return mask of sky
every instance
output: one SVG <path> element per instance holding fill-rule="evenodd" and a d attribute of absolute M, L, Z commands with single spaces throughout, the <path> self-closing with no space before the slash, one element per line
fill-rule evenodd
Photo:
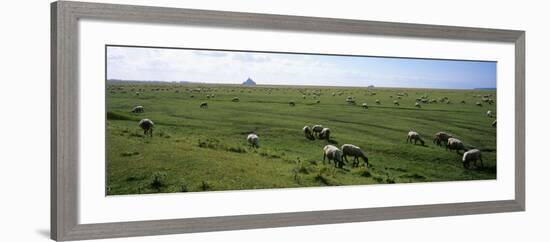
<path fill-rule="evenodd" d="M 271 53 L 232 51 L 154 48 L 134 47 L 108 46 L 106 56 L 107 60 L 107 79 L 154 81 L 182 81 L 206 83 L 240 84 L 250 77 L 258 84 L 281 85 L 349 86 L 362 87 L 373 85 L 377 87 L 440 88 L 455 89 L 496 88 L 496 62 L 398 58 L 392 57 L 344 56 L 305 54 Z"/>

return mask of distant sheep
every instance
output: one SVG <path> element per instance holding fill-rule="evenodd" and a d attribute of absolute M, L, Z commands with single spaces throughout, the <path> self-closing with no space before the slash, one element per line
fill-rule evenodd
<path fill-rule="evenodd" d="M 482 106 L 481 102 L 478 101 L 477 103 L 476 101 L 476 105 L 482 107 Z"/>
<path fill-rule="evenodd" d="M 458 152 L 461 150 L 466 151 L 466 149 L 463 143 L 463 142 L 458 139 L 454 138 L 449 138 L 446 145 L 446 150 L 451 150 L 449 151 L 456 150 L 457 154 L 461 154 Z"/>
<path fill-rule="evenodd" d="M 302 129 L 305 136 L 307 138 L 311 140 L 312 140 L 316 139 L 314 137 L 312 128 L 308 126 L 304 126 L 303 129 Z"/>
<path fill-rule="evenodd" d="M 380 105 L 381 104 L 380 100 L 377 99 L 375 102 L 376 104 Z"/>
<path fill-rule="evenodd" d="M 235 97 L 231 100 L 234 102 L 239 102 L 240 101 L 239 97 Z"/>
<path fill-rule="evenodd" d="M 417 108 L 421 108 L 421 107 L 420 103 L 416 102 L 415 105 Z"/>
<path fill-rule="evenodd" d="M 144 134 L 145 136 L 149 135 L 151 138 L 153 134 L 153 130 L 154 122 L 149 119 L 142 119 L 138 124 L 138 126 L 144 130 Z"/>
<path fill-rule="evenodd" d="M 314 125 L 313 127 L 312 125 L 312 130 L 313 134 L 317 134 L 315 135 L 319 136 L 319 134 L 323 129 L 322 125 Z"/>
<path fill-rule="evenodd" d="M 323 163 L 324 163 L 326 158 L 328 158 L 329 163 L 334 160 L 334 164 L 336 168 L 342 168 L 344 164 L 343 157 L 343 152 L 336 147 L 337 146 L 330 145 L 326 145 L 323 149 Z"/>
<path fill-rule="evenodd" d="M 368 107 L 367 103 L 362 103 L 362 108 L 364 109 L 368 109 Z"/>
<path fill-rule="evenodd" d="M 496 127 L 497 125 L 497 120 L 496 121 L 495 119 L 491 125 L 492 127 Z"/>
<path fill-rule="evenodd" d="M 207 102 L 204 102 L 200 104 L 200 108 L 204 109 L 208 108 L 208 106 Z"/>
<path fill-rule="evenodd" d="M 331 132 L 329 128 L 323 128 L 321 132 L 319 134 L 319 139 L 326 139 L 327 141 L 330 140 L 330 136 Z"/>
<path fill-rule="evenodd" d="M 137 106 L 133 108 L 131 112 L 134 113 L 143 113 L 144 111 L 144 110 L 143 106 Z"/>
<path fill-rule="evenodd" d="M 399 102 L 396 100 L 393 101 L 394 106 L 399 106 Z"/>
<path fill-rule="evenodd" d="M 289 101 L 288 105 L 289 103 L 289 106 L 295 106 L 295 102 L 293 101 Z"/>
<path fill-rule="evenodd" d="M 247 141 L 252 148 L 259 148 L 259 138 L 257 134 L 252 133 L 247 136 Z"/>
<path fill-rule="evenodd" d="M 464 100 L 461 101 L 462 104 L 466 104 L 466 101 Z"/>
<path fill-rule="evenodd" d="M 423 147 L 425 144 L 424 140 L 421 137 L 418 133 L 414 131 L 410 131 L 408 134 L 406 142 L 409 143 L 413 143 L 414 140 L 414 144 L 417 144 L 417 142 L 420 142 Z"/>
<path fill-rule="evenodd" d="M 446 145 L 449 138 L 452 138 L 453 136 L 445 132 L 437 132 L 434 137 L 433 143 L 439 146 L 442 146 L 440 145 L 444 144 Z"/>
<path fill-rule="evenodd" d="M 493 115 L 491 110 L 488 110 L 486 113 L 486 115 L 487 117 L 491 117 L 492 119 Z"/>
<path fill-rule="evenodd" d="M 477 160 L 479 160 L 481 164 L 481 167 L 484 167 L 482 158 L 481 151 L 477 149 L 473 149 L 468 151 L 463 154 L 463 158 L 462 160 L 464 168 L 469 168 L 470 166 L 470 161 L 471 163 L 472 161 L 477 168 Z"/>
<path fill-rule="evenodd" d="M 367 156 L 363 152 L 360 147 L 350 144 L 345 144 L 343 145 L 342 145 L 341 149 L 343 153 L 343 157 L 347 164 L 348 160 L 347 159 L 347 155 L 355 157 L 352 164 L 352 167 L 358 167 L 359 165 L 359 158 L 363 159 L 368 168 L 369 165 Z"/>

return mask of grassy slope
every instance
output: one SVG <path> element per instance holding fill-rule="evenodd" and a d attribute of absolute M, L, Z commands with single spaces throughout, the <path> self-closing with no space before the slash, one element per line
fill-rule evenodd
<path fill-rule="evenodd" d="M 108 194 L 126 194 L 187 191 L 250 189 L 336 185 L 488 179 L 496 179 L 496 129 L 490 126 L 493 120 L 484 115 L 488 109 L 495 111 L 496 106 L 485 104 L 481 108 L 473 104 L 481 99 L 473 94 L 495 94 L 495 91 L 477 91 L 402 89 L 374 89 L 377 95 L 369 96 L 367 89 L 321 88 L 320 104 L 309 94 L 303 100 L 301 92 L 311 92 L 316 88 L 294 87 L 249 87 L 202 85 L 201 92 L 193 91 L 198 85 L 161 85 L 113 84 L 108 87 L 107 153 L 108 165 Z M 331 128 L 334 143 L 338 146 L 347 143 L 358 145 L 365 151 L 373 167 L 335 169 L 322 163 L 322 147 L 329 142 L 322 140 L 312 141 L 305 139 L 301 131 L 303 125 L 321 124 Z M 463 169 L 460 156 L 431 143 L 432 135 L 439 131 L 447 131 L 459 137 L 468 146 L 479 148 L 483 153 L 485 169 Z M 414 107 L 415 98 L 425 94 L 437 99 L 446 95 L 453 103 L 423 104 L 421 109 Z M 151 118 L 155 123 L 154 138 L 144 138 L 136 122 L 143 118 Z M 405 143 L 407 132 L 412 129 L 423 135 L 427 146 L 414 145 Z M 257 150 L 248 149 L 245 138 L 251 131 L 259 134 L 261 147 Z M 369 102 L 369 110 L 364 110 L 358 105 L 350 105 L 345 102 L 346 96 L 354 96 L 359 104 Z M 401 99 L 399 108 L 392 104 L 397 92 L 406 92 L 410 95 Z M 155 173 L 167 175 L 158 186 L 151 185 Z M 133 114 L 128 111 L 135 105 L 144 105 L 145 113 Z M 199 109 L 199 103 L 208 101 L 209 109 Z M 134 94 L 138 88 L 147 89 L 140 96 Z M 287 104 L 290 100 L 297 102 L 293 108 Z M 216 94 L 215 98 L 207 99 L 206 94 Z M 240 102 L 230 101 L 235 96 L 240 97 Z M 340 96 L 331 94 L 339 91 L 344 93 Z M 382 101 L 381 105 L 374 104 L 376 99 Z M 159 87 L 166 90 L 150 91 Z M 462 99 L 467 104 L 459 104 Z"/>

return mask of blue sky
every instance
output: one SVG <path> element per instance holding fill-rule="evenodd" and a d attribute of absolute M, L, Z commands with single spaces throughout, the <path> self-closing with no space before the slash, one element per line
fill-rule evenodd
<path fill-rule="evenodd" d="M 439 88 L 460 89 L 485 88 L 496 88 L 496 62 L 396 58 L 317 55 L 301 54 L 266 53 L 226 51 L 122 47 L 108 46 L 107 51 L 107 79 L 137 80 L 174 81 L 184 81 L 208 83 L 225 83 L 240 84 L 249 77 L 255 80 L 258 84 L 289 85 L 373 86 L 384 87 Z"/>

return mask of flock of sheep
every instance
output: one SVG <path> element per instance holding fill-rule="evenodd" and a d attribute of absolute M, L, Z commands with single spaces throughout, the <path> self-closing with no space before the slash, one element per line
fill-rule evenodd
<path fill-rule="evenodd" d="M 323 163 L 327 158 L 329 163 L 333 161 L 335 168 L 342 168 L 345 163 L 349 163 L 347 157 L 352 155 L 353 159 L 352 167 L 358 167 L 361 158 L 367 167 L 369 166 L 368 158 L 360 147 L 352 144 L 344 144 L 339 148 L 330 144 L 323 147 Z M 477 167 L 477 161 L 481 161 L 481 167 L 483 167 L 482 155 L 480 149 L 473 149 L 467 150 L 462 141 L 445 132 L 437 132 L 434 137 L 433 143 L 439 146 L 445 145 L 446 150 L 455 151 L 460 155 L 459 151 L 464 151 L 462 161 L 464 167 L 469 168 L 472 161 Z M 304 126 L 302 131 L 306 138 L 312 140 L 316 138 L 330 141 L 331 129 L 319 125 Z M 438 100 L 434 99 L 428 99 L 427 94 L 416 99 L 414 106 L 421 109 L 421 104 L 440 102 L 450 104 L 450 101 L 446 96 Z M 145 136 L 153 137 L 153 130 L 154 124 L 152 120 L 148 119 L 141 119 L 138 124 L 143 131 Z M 410 131 L 405 142 L 424 145 L 424 141 L 418 132 Z M 245 137 L 249 145 L 253 148 L 260 148 L 258 134 L 252 133 Z M 144 106 L 137 106 L 132 109 L 131 113 L 144 113 Z M 399 99 L 409 94 L 405 93 L 397 93 L 397 100 L 392 101 L 394 105 L 399 106 Z M 482 101 L 490 104 L 494 103 L 490 94 L 482 97 Z M 353 96 L 347 96 L 346 102 L 353 105 L 357 104 Z M 208 102 L 201 102 L 200 108 L 208 108 Z M 491 110 L 487 110 L 487 117 L 493 118 L 494 116 Z M 362 103 L 361 108 L 368 109 L 368 103 Z M 239 102 L 239 97 L 233 97 L 231 102 Z M 295 101 L 289 101 L 289 106 L 296 106 Z M 375 104 L 381 104 L 380 100 L 376 99 Z M 491 125 L 496 128 L 496 119 Z M 207 98 L 213 98 L 214 94 L 209 94 Z M 476 106 L 482 106 L 481 102 L 476 102 Z M 373 91 L 370 95 L 376 95 Z M 480 95 L 473 95 L 477 97 L 481 97 Z M 460 103 L 465 104 L 464 100 Z M 337 95 L 334 92 L 332 96 Z M 316 103 L 320 103 L 319 99 Z"/>
<path fill-rule="evenodd" d="M 444 144 L 446 149 L 451 151 L 455 150 L 459 155 L 461 150 L 465 151 L 462 158 L 462 162 L 464 167 L 468 169 L 472 161 L 476 167 L 478 159 L 481 163 L 481 167 L 483 167 L 483 162 L 480 149 L 473 149 L 467 150 L 466 147 L 462 141 L 445 132 L 437 132 L 434 137 L 433 143 L 439 146 Z M 418 132 L 410 131 L 408 134 L 406 142 L 411 143 L 417 144 L 419 141 L 423 146 L 425 143 L 421 137 Z"/>

